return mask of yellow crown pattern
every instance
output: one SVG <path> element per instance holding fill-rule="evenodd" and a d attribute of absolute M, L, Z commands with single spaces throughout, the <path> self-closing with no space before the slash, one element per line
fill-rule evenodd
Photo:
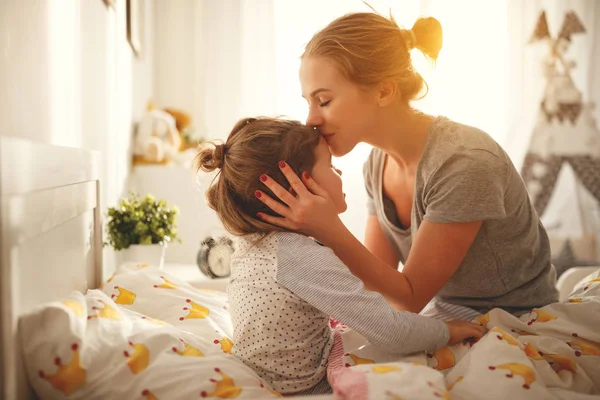
<path fill-rule="evenodd" d="M 348 357 L 354 362 L 354 365 L 369 364 L 375 364 L 374 360 L 369 359 L 365 358 L 362 358 L 350 353 L 348 353 L 344 355 Z M 347 363 L 345 365 L 346 367 L 350 367 L 351 365 Z"/>
<path fill-rule="evenodd" d="M 517 330 L 511 329 L 511 332 L 515 334 L 516 334 L 517 338 L 519 336 L 536 335 L 535 334 L 522 330 Z"/>
<path fill-rule="evenodd" d="M 583 301 L 583 299 L 578 297 L 573 297 L 575 298 L 569 298 L 569 303 L 582 303 Z"/>
<path fill-rule="evenodd" d="M 112 274 L 106 282 L 107 283 L 109 283 L 114 279 L 115 275 L 116 274 Z M 100 289 L 104 289 L 105 283 L 102 283 L 100 287 Z"/>
<path fill-rule="evenodd" d="M 573 333 L 572 336 L 576 338 L 576 339 L 566 343 L 575 350 L 575 355 L 578 357 L 585 355 L 600 356 L 600 343 L 595 342 L 584 338 L 579 337 L 577 333 Z"/>
<path fill-rule="evenodd" d="M 555 316 L 547 312 L 540 309 L 534 309 L 533 308 L 532 313 L 536 313 L 536 318 L 534 318 L 527 323 L 527 325 L 531 325 L 535 322 L 544 323 L 553 320 L 557 319 L 557 316 Z"/>
<path fill-rule="evenodd" d="M 475 318 L 475 322 L 476 321 L 482 325 L 484 328 L 488 324 L 490 320 L 490 316 L 489 313 L 486 313 L 486 314 L 479 317 Z"/>
<path fill-rule="evenodd" d="M 447 390 L 448 392 L 452 390 L 456 384 L 457 384 L 463 380 L 464 378 L 463 376 L 459 376 L 456 380 L 456 381 L 451 384 L 447 387 Z"/>
<path fill-rule="evenodd" d="M 538 350 L 532 343 L 528 343 L 525 347 L 524 351 L 529 358 L 535 360 L 543 360 L 543 358 Z"/>
<path fill-rule="evenodd" d="M 105 303 L 101 300 L 97 300 L 105 306 L 102 309 L 95 306 L 92 307 L 92 310 L 97 310 L 98 312 L 97 314 L 87 316 L 88 320 L 96 318 L 102 318 L 116 320 L 121 320 L 123 315 L 119 312 L 109 304 Z"/>
<path fill-rule="evenodd" d="M 188 315 L 184 317 L 180 317 L 180 321 L 183 321 L 184 319 L 201 318 L 205 318 L 209 315 L 209 311 L 208 308 L 207 308 L 195 303 L 189 299 L 185 301 L 190 304 L 192 308 L 188 307 L 184 307 L 183 310 L 189 311 Z"/>
<path fill-rule="evenodd" d="M 510 363 L 506 364 L 502 364 L 497 366 L 489 366 L 489 369 L 492 370 L 501 369 L 509 371 L 505 376 L 512 379 L 515 375 L 523 378 L 524 380 L 523 388 L 528 389 L 532 386 L 531 385 L 535 380 L 535 374 L 534 370 L 530 367 L 526 365 L 517 363 Z"/>
<path fill-rule="evenodd" d="M 586 287 L 585 285 L 584 290 L 588 290 L 588 289 L 592 284 L 600 282 L 600 277 L 596 278 L 595 278 L 586 283 Z"/>
<path fill-rule="evenodd" d="M 543 357 L 550 365 L 555 372 L 558 373 L 561 371 L 575 372 L 577 368 L 577 364 L 566 356 L 558 354 L 551 354 L 547 353 L 539 352 L 539 355 Z"/>
<path fill-rule="evenodd" d="M 162 278 L 164 281 L 164 283 L 160 285 L 154 285 L 154 288 L 174 289 L 176 289 L 178 288 L 178 286 L 168 280 L 163 276 L 159 277 Z"/>
<path fill-rule="evenodd" d="M 72 344 L 73 355 L 69 364 L 63 365 L 61 359 L 57 357 L 54 362 L 58 369 L 56 373 L 52 375 L 48 375 L 41 370 L 39 372 L 39 376 L 51 383 L 54 387 L 62 392 L 65 396 L 69 396 L 86 383 L 86 370 L 80 366 L 80 362 L 78 344 Z"/>
<path fill-rule="evenodd" d="M 158 398 L 154 395 L 147 389 L 146 389 L 142 391 L 142 396 L 147 400 L 158 400 Z"/>
<path fill-rule="evenodd" d="M 451 397 L 449 393 L 446 388 L 442 388 L 440 393 L 439 389 L 435 386 L 433 382 L 429 381 L 428 380 L 428 385 L 434 390 L 433 394 L 437 397 L 446 400 L 451 400 Z"/>
<path fill-rule="evenodd" d="M 392 372 L 401 372 L 400 368 L 396 366 L 382 365 L 377 365 L 373 367 L 372 368 L 372 372 L 380 374 L 384 374 Z"/>
<path fill-rule="evenodd" d="M 130 341 L 129 344 L 133 349 L 133 353 L 126 350 L 124 352 L 124 356 L 128 358 L 127 364 L 132 372 L 135 374 L 137 374 L 146 369 L 149 364 L 150 357 L 148 348 L 144 345 L 140 343 L 135 344 Z"/>
<path fill-rule="evenodd" d="M 80 302 L 71 300 L 66 300 L 68 301 L 64 301 L 61 303 L 70 309 L 71 309 L 76 316 L 81 317 L 85 314 L 85 311 L 83 306 Z"/>
<path fill-rule="evenodd" d="M 451 368 L 455 365 L 455 359 L 454 355 L 447 345 L 444 347 L 436 350 L 432 353 L 427 354 L 427 358 L 433 358 L 437 360 L 437 365 L 433 368 L 440 371 Z"/>
<path fill-rule="evenodd" d="M 520 348 L 521 344 L 512 336 L 501 329 L 497 328 L 493 328 L 490 332 L 492 332 L 496 334 L 497 339 L 501 340 L 505 340 L 507 342 L 511 345 L 516 346 Z"/>
<path fill-rule="evenodd" d="M 130 305 L 133 304 L 136 298 L 136 294 L 124 288 L 122 288 L 118 286 L 114 286 L 114 289 L 117 289 L 119 292 L 118 296 L 114 294 L 110 296 L 116 304 L 126 305 Z"/>
<path fill-rule="evenodd" d="M 214 344 L 220 344 L 221 346 L 221 350 L 226 353 L 231 353 L 233 348 L 234 344 L 228 337 L 223 337 L 223 339 L 221 340 L 214 339 Z"/>
<path fill-rule="evenodd" d="M 181 343 L 185 346 L 183 350 L 178 350 L 176 346 L 171 349 L 176 353 L 182 356 L 189 356 L 202 357 L 205 355 L 199 349 L 192 346 L 191 346 L 182 339 L 180 339 Z"/>
<path fill-rule="evenodd" d="M 395 393 L 392 392 L 388 390 L 385 392 L 386 398 L 386 400 L 404 400 L 403 398 Z"/>
<path fill-rule="evenodd" d="M 152 392 L 147 389 L 143 389 L 145 390 L 142 390 L 142 397 L 143 395 L 146 400 L 158 400 L 158 399 L 154 394 L 153 396 Z"/>
<path fill-rule="evenodd" d="M 260 382 L 260 387 L 265 389 L 271 393 L 275 395 L 277 396 L 275 397 L 281 398 L 284 396 L 280 394 L 280 393 L 271 388 L 267 386 L 265 386 L 263 382 Z"/>
<path fill-rule="evenodd" d="M 216 387 L 214 391 L 209 393 L 205 391 L 201 391 L 201 397 L 205 398 L 209 397 L 230 398 L 234 398 L 238 397 L 242 390 L 242 388 L 236 386 L 234 380 L 229 376 L 222 372 L 219 368 L 215 368 L 215 372 L 216 372 L 223 378 L 219 381 L 210 378 L 210 382 L 216 383 Z"/>

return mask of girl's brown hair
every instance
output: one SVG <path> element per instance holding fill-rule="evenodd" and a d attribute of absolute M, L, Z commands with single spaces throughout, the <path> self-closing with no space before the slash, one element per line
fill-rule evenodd
<path fill-rule="evenodd" d="M 388 18 L 375 13 L 351 13 L 335 20 L 314 35 L 307 45 L 303 57 L 324 57 L 334 62 L 347 79 L 361 85 L 370 86 L 378 84 L 387 79 L 393 79 L 397 84 L 397 91 L 406 102 L 416 99 L 426 85 L 421 75 L 414 69 L 410 55 L 410 50 L 416 48 L 435 61 L 442 46 L 442 29 L 439 21 L 431 17 L 418 19 L 410 30 L 400 29 L 393 17 Z"/>
<path fill-rule="evenodd" d="M 261 174 L 267 174 L 285 188 L 289 190 L 289 184 L 277 165 L 283 160 L 300 176 L 303 171 L 312 171 L 315 161 L 315 150 L 319 143 L 320 135 L 317 131 L 297 121 L 264 117 L 242 119 L 236 123 L 225 143 L 214 141 L 201 145 L 196 160 L 197 169 L 208 173 L 220 168 L 219 175 L 206 192 L 207 203 L 215 211 L 226 229 L 232 234 L 239 236 L 254 233 L 266 233 L 282 229 L 257 219 L 257 212 L 273 215 L 277 215 L 261 201 L 255 197 L 255 192 L 258 188 L 274 199 L 278 198 L 265 186 L 259 180 Z"/>

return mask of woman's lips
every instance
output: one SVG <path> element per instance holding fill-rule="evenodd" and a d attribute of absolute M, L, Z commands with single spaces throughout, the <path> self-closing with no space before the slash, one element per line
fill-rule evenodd
<path fill-rule="evenodd" d="M 323 138 L 327 141 L 334 135 L 334 133 L 330 133 L 328 134 L 322 133 Z"/>

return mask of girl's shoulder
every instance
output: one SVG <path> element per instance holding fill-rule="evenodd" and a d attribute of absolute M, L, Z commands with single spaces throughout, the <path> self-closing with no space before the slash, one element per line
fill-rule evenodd
<path fill-rule="evenodd" d="M 305 235 L 293 232 L 277 232 L 273 234 L 277 241 L 279 247 L 284 247 L 299 249 L 305 248 L 308 249 L 316 249 L 324 247 L 321 243 L 314 239 Z"/>
<path fill-rule="evenodd" d="M 270 258 L 272 255 L 280 253 L 283 251 L 287 252 L 305 249 L 316 249 L 324 247 L 321 243 L 305 235 L 293 232 L 282 232 L 276 231 L 266 235 L 252 234 L 235 238 L 235 256 L 239 257 L 243 256 L 264 257 Z"/>
<path fill-rule="evenodd" d="M 290 232 L 277 232 L 275 236 L 277 240 L 277 251 L 276 255 L 279 262 L 290 263 L 303 263 L 308 259 L 313 260 L 325 260 L 335 256 L 332 250 L 314 239 L 301 234 Z"/>

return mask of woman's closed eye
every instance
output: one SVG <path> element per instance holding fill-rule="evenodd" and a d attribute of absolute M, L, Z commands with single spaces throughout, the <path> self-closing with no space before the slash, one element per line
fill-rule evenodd
<path fill-rule="evenodd" d="M 320 103 L 320 107 L 325 107 L 332 101 L 330 100 L 326 101 Z"/>

